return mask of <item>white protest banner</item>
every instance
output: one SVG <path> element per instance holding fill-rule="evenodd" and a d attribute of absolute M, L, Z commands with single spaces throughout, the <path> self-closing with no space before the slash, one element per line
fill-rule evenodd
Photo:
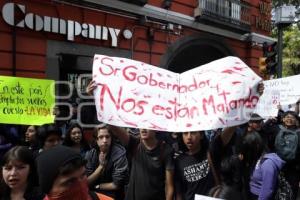
<path fill-rule="evenodd" d="M 256 87 L 261 79 L 244 63 L 239 58 L 233 57 L 227 57 L 193 69 L 180 74 L 176 73 L 140 62 L 128 59 L 101 55 L 95 55 L 93 66 L 93 79 L 97 84 L 97 88 L 94 92 L 98 120 L 110 124 L 120 126 L 150 129 L 175 132 L 205 130 L 236 125 L 247 122 L 249 113 L 253 111 L 259 98 L 256 91 Z"/>
<path fill-rule="evenodd" d="M 215 198 L 201 195 L 196 194 L 195 196 L 195 200 L 223 200 L 219 198 Z"/>
<path fill-rule="evenodd" d="M 300 81 L 300 75 L 295 75 L 297 76 L 293 76 L 285 78 L 276 79 L 265 81 L 264 82 L 264 92 L 262 96 L 260 97 L 259 102 L 256 108 L 255 112 L 259 114 L 260 116 L 265 117 L 277 116 L 278 109 L 277 108 L 278 105 L 287 105 L 296 103 L 297 101 L 300 97 L 300 89 L 299 85 Z"/>

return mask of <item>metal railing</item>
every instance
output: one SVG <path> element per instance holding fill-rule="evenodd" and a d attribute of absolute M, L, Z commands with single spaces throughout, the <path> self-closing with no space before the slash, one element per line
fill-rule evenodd
<path fill-rule="evenodd" d="M 250 7 L 243 3 L 238 0 L 198 0 L 198 6 L 195 10 L 195 17 L 201 19 L 205 18 L 206 20 L 219 21 L 220 23 L 224 21 L 233 25 L 242 25 L 242 26 L 250 28 Z"/>

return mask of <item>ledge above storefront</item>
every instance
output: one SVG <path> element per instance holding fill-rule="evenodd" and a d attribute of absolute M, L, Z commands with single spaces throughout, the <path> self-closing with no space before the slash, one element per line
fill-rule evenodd
<path fill-rule="evenodd" d="M 224 29 L 223 27 L 219 27 L 214 24 L 208 24 L 196 21 L 194 17 L 176 12 L 154 6 L 149 4 L 145 4 L 144 6 L 140 6 L 125 2 L 126 1 L 114 0 L 100 0 L 102 1 L 94 0 L 83 0 L 79 2 L 76 0 L 53 0 L 56 2 L 65 3 L 70 3 L 74 5 L 80 5 L 85 7 L 89 7 L 94 9 L 107 10 L 107 11 L 132 18 L 140 16 L 144 16 L 158 22 L 166 22 L 176 24 L 181 26 L 203 31 L 214 34 L 238 40 L 242 37 L 243 33 L 250 32 L 250 30 L 241 32 L 234 29 Z"/>
<path fill-rule="evenodd" d="M 271 37 L 263 35 L 257 33 L 251 32 L 252 33 L 247 33 L 242 36 L 241 39 L 242 40 L 252 42 L 252 44 L 256 44 L 262 46 L 264 42 L 270 43 L 277 42 L 277 40 Z"/>

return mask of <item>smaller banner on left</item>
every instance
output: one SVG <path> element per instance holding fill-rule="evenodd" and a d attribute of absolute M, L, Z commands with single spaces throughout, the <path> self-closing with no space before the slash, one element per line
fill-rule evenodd
<path fill-rule="evenodd" d="M 55 105 L 55 97 L 54 80 L 35 79 L 29 78 L 25 78 L 4 76 L 0 76 L 0 123 L 15 124 L 41 125 L 48 123 L 53 123 L 54 121 L 53 109 Z"/>

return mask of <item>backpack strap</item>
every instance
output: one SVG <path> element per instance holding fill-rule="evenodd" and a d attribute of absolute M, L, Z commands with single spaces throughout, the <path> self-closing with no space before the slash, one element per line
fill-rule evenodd
<path fill-rule="evenodd" d="M 281 130 L 285 130 L 286 129 L 281 123 L 279 126 L 280 131 Z"/>
<path fill-rule="evenodd" d="M 212 197 L 217 198 L 220 194 L 222 190 L 222 187 L 223 186 L 219 185 L 211 189 L 213 190 L 211 194 Z"/>
<path fill-rule="evenodd" d="M 211 169 L 216 186 L 217 185 L 221 185 L 221 182 L 219 176 L 218 176 L 212 161 L 210 152 L 208 150 L 207 155 L 207 157 L 209 165 Z"/>
<path fill-rule="evenodd" d="M 293 129 L 289 129 L 284 126 L 282 124 L 280 125 L 279 126 L 280 131 L 288 132 L 299 133 L 300 131 L 300 129 L 299 128 Z"/>

